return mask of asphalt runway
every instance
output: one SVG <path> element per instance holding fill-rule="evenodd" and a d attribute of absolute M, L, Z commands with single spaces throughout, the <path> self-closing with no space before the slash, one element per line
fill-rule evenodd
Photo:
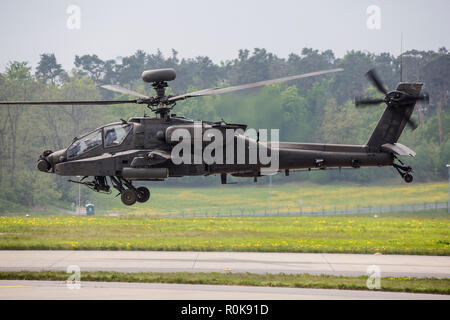
<path fill-rule="evenodd" d="M 375 265 L 380 272 L 381 277 L 421 277 L 450 278 L 450 256 L 387 255 L 296 253 L 221 252 L 130 251 L 40 251 L 36 250 L 24 251 L 5 250 L 0 252 L 0 271 L 39 271 L 43 270 L 56 271 L 66 271 L 69 266 L 76 265 L 82 271 L 152 272 L 231 272 L 313 274 L 360 276 L 368 276 L 368 267 Z"/>
<path fill-rule="evenodd" d="M 401 293 L 395 292 L 364 291 L 348 290 L 311 289 L 235 286 L 168 284 L 133 283 L 97 282 L 86 282 L 80 281 L 80 289 L 70 289 L 65 282 L 55 281 L 24 281 L 9 280 L 0 282 L 0 300 L 10 300 L 14 299 L 25 300 L 47 299 L 70 300 L 85 299 L 90 300 L 117 299 L 124 300 L 128 299 L 165 300 L 295 300 L 378 300 L 388 299 L 393 300 L 450 300 L 450 296 L 446 295 Z"/>

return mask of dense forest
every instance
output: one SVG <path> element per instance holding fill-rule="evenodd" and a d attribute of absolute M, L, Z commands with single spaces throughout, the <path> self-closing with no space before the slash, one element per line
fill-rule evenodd
<path fill-rule="evenodd" d="M 34 73 L 28 62 L 11 61 L 0 75 L 0 101 L 21 100 L 124 99 L 129 98 L 98 88 L 103 84 L 117 84 L 145 94 L 153 94 L 151 87 L 140 79 L 141 72 L 148 69 L 175 68 L 178 78 L 170 84 L 170 93 L 175 94 L 212 87 L 234 85 L 338 67 L 343 68 L 343 72 L 254 89 L 239 93 L 204 97 L 179 102 L 175 110 L 176 114 L 199 120 L 217 121 L 223 119 L 227 122 L 244 123 L 253 128 L 280 128 L 280 141 L 288 141 L 365 144 L 384 109 L 384 104 L 370 108 L 356 109 L 353 103 L 354 96 L 380 97 L 363 75 L 374 67 L 389 89 L 394 89 L 399 81 L 402 60 L 403 80 L 424 82 L 424 90 L 430 94 L 430 104 L 417 105 L 413 116 L 420 125 L 416 130 L 406 129 L 399 141 L 417 152 L 416 158 L 406 160 L 415 169 L 415 181 L 444 180 L 447 176 L 446 165 L 450 158 L 449 130 L 450 126 L 449 102 L 450 76 L 450 54 L 445 47 L 435 51 L 408 51 L 396 57 L 388 53 L 375 54 L 350 50 L 343 58 L 336 58 L 331 49 L 322 52 L 305 47 L 300 54 L 292 53 L 286 60 L 261 48 L 252 50 L 240 50 L 237 58 L 217 64 L 204 55 L 191 59 L 180 58 L 174 49 L 170 57 L 163 56 L 161 52 L 149 53 L 139 50 L 133 55 L 114 60 L 103 60 L 96 55 L 75 56 L 75 68 L 69 71 L 62 68 L 53 53 L 43 53 Z M 63 178 L 40 172 L 35 168 L 38 157 L 45 149 L 55 150 L 67 147 L 73 139 L 87 131 L 122 118 L 140 116 L 151 111 L 141 106 L 120 105 L 83 107 L 77 106 L 5 106 L 0 108 L 0 209 L 17 204 L 30 207 L 43 205 L 53 202 L 71 202 L 78 188 Z M 360 183 L 377 182 L 397 174 L 389 168 L 358 169 L 310 173 L 297 173 L 292 177 L 274 177 L 275 182 L 308 180 L 320 183 L 351 181 Z M 194 178 L 173 179 L 169 184 L 190 185 L 216 184 L 220 179 L 198 177 Z"/>

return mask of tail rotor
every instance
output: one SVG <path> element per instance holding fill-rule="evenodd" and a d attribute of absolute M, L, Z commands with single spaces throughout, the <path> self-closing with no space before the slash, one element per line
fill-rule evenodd
<path fill-rule="evenodd" d="M 387 106 L 391 106 L 395 108 L 401 108 L 408 107 L 417 102 L 420 101 L 424 103 L 429 103 L 429 95 L 425 93 L 417 95 L 412 95 L 402 91 L 397 90 L 389 91 L 386 88 L 378 75 L 374 69 L 370 69 L 366 74 L 366 76 L 372 84 L 376 87 L 379 92 L 384 94 L 384 99 L 362 98 L 355 98 L 355 106 L 358 108 L 366 107 L 374 105 L 378 105 L 384 102 Z M 419 125 L 415 121 L 410 118 L 407 119 L 407 124 L 412 130 L 416 129 Z"/>

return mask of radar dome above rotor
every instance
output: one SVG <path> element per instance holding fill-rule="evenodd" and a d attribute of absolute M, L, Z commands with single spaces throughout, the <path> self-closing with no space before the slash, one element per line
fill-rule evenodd
<path fill-rule="evenodd" d="M 168 69 L 163 69 L 147 70 L 142 73 L 142 79 L 143 81 L 148 83 L 163 82 L 175 80 L 176 76 L 176 74 L 175 70 L 171 68 L 166 68 Z"/>

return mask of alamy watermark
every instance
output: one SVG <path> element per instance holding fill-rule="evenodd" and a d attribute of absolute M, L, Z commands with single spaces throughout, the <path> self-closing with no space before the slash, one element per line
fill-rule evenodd
<path fill-rule="evenodd" d="M 79 266 L 77 265 L 71 265 L 67 267 L 66 273 L 68 273 L 73 274 L 67 278 L 66 283 L 66 287 L 71 290 L 76 289 L 80 289 L 81 287 L 81 271 Z"/>
<path fill-rule="evenodd" d="M 368 266 L 367 271 L 366 271 L 369 276 L 366 282 L 366 285 L 369 290 L 380 289 L 381 289 L 381 273 L 380 268 L 376 265 L 372 265 Z"/>
<path fill-rule="evenodd" d="M 380 30 L 381 28 L 381 10 L 379 6 L 375 5 L 371 5 L 367 7 L 366 12 L 369 15 L 366 21 L 366 25 L 369 30 Z"/>
<path fill-rule="evenodd" d="M 183 128 L 177 128 L 170 133 L 170 143 L 177 143 L 173 148 L 171 154 L 172 162 L 176 165 L 184 164 L 233 165 L 255 165 L 260 166 L 261 175 L 272 174 L 279 171 L 279 129 L 270 129 L 270 141 L 268 141 L 268 129 L 247 129 L 245 132 L 241 129 L 226 129 L 225 132 L 216 128 L 204 128 L 201 121 L 195 121 L 193 129 Z"/>
<path fill-rule="evenodd" d="M 75 5 L 71 5 L 67 7 L 66 12 L 69 16 L 67 19 L 66 23 L 66 27 L 70 30 L 77 30 L 81 29 L 81 9 L 79 6 Z"/>

